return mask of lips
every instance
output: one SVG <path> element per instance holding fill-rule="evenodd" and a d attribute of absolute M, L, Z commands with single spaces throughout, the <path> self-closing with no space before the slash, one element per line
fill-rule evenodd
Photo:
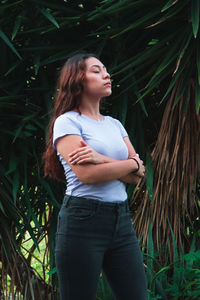
<path fill-rule="evenodd" d="M 103 85 L 107 86 L 111 87 L 111 82 L 108 82 Z"/>

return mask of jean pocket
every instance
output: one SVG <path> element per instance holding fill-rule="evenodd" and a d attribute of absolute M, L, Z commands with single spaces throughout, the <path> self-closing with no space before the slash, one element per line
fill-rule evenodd
<path fill-rule="evenodd" d="M 96 214 L 96 210 L 86 207 L 78 207 L 74 206 L 76 207 L 71 206 L 73 207 L 68 207 L 68 214 L 70 218 L 75 219 L 81 221 L 92 219 L 95 215 Z"/>

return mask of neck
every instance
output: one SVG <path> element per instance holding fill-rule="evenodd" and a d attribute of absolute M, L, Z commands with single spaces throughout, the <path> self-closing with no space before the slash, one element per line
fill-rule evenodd
<path fill-rule="evenodd" d="M 93 117 L 99 117 L 100 113 L 100 99 L 97 101 L 92 100 L 88 99 L 82 99 L 81 102 L 80 107 L 79 105 L 80 112 L 86 115 Z"/>

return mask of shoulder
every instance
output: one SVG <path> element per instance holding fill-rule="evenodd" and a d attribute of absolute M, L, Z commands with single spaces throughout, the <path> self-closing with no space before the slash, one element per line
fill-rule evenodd
<path fill-rule="evenodd" d="M 81 125 L 78 121 L 76 117 L 76 114 L 72 114 L 74 113 L 70 111 L 63 114 L 58 117 L 57 118 L 54 123 L 53 130 L 53 144 L 55 148 L 56 142 L 58 139 L 67 135 L 81 135 L 82 131 Z"/>
<path fill-rule="evenodd" d="M 68 111 L 70 112 L 67 112 L 57 117 L 55 121 L 54 126 L 62 126 L 62 125 L 64 126 L 68 124 L 76 124 L 78 127 L 80 124 L 80 122 L 78 118 L 78 113 L 77 113 L 73 111 Z"/>
<path fill-rule="evenodd" d="M 80 121 L 77 116 L 79 114 L 72 111 L 70 111 L 63 114 L 56 118 L 55 123 L 54 121 L 54 126 L 53 130 L 55 135 L 59 135 L 59 134 L 64 132 L 74 134 L 80 133 L 82 131 L 82 127 Z"/>
<path fill-rule="evenodd" d="M 123 126 L 121 122 L 117 119 L 110 116 L 106 116 L 107 119 L 114 124 L 116 124 L 118 126 Z"/>
<path fill-rule="evenodd" d="M 63 114 L 62 114 L 56 118 L 55 122 L 59 121 L 72 120 L 76 120 L 77 118 L 77 113 L 73 111 L 69 111 L 67 112 Z"/>

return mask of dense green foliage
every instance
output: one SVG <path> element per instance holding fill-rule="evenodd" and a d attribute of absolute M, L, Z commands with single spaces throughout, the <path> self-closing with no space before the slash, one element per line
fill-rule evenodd
<path fill-rule="evenodd" d="M 162 1 L 158 0 L 120 0 L 89 1 L 23 0 L 0 0 L 0 7 L 0 126 L 1 139 L 0 152 L 0 274 L 0 299 L 7 290 L 7 274 L 11 277 L 10 293 L 14 293 L 15 286 L 28 300 L 33 298 L 32 286 L 37 300 L 41 294 L 44 300 L 48 293 L 56 298 L 55 288 L 56 284 L 53 253 L 55 238 L 56 219 L 64 191 L 64 185 L 44 179 L 41 163 L 41 157 L 45 147 L 45 134 L 51 111 L 55 84 L 58 71 L 66 59 L 75 51 L 83 49 L 98 54 L 111 74 L 113 82 L 113 95 L 102 104 L 102 112 L 119 118 L 125 126 L 135 147 L 145 160 L 147 152 L 147 190 L 153 202 L 153 173 L 149 154 L 156 142 L 165 106 L 174 88 L 179 85 L 173 107 L 181 102 L 184 114 L 195 103 L 194 119 L 199 116 L 200 98 L 200 47 L 199 23 L 200 7 L 199 0 Z M 148 271 L 147 272 L 151 299 L 166 299 L 161 297 L 180 299 L 198 299 L 200 293 L 199 274 L 199 253 L 195 241 L 191 246 L 189 254 L 185 255 L 183 247 L 180 253 L 174 241 L 173 248 L 176 253 L 173 264 L 161 265 L 149 229 L 148 251 L 145 252 Z M 40 242 L 45 240 L 47 244 L 44 260 L 48 258 L 48 268 L 45 261 L 42 274 L 35 274 L 37 285 L 26 278 L 31 278 L 32 271 L 30 267 L 33 255 Z M 199 226 L 197 218 L 200 200 L 195 196 L 197 208 L 193 215 L 193 221 L 188 226 L 190 244 L 194 233 L 198 235 Z M 22 247 L 27 236 L 27 231 L 33 242 L 25 259 Z M 101 279 L 99 289 L 100 298 L 107 290 L 106 283 Z M 50 270 L 54 270 L 47 281 L 45 274 Z M 128 191 L 131 196 L 134 187 L 129 186 Z M 193 177 L 197 179 L 196 170 Z M 25 296 L 25 287 L 28 291 Z M 196 191 L 192 190 L 193 196 Z M 173 141 L 168 141 L 173 145 Z"/>

